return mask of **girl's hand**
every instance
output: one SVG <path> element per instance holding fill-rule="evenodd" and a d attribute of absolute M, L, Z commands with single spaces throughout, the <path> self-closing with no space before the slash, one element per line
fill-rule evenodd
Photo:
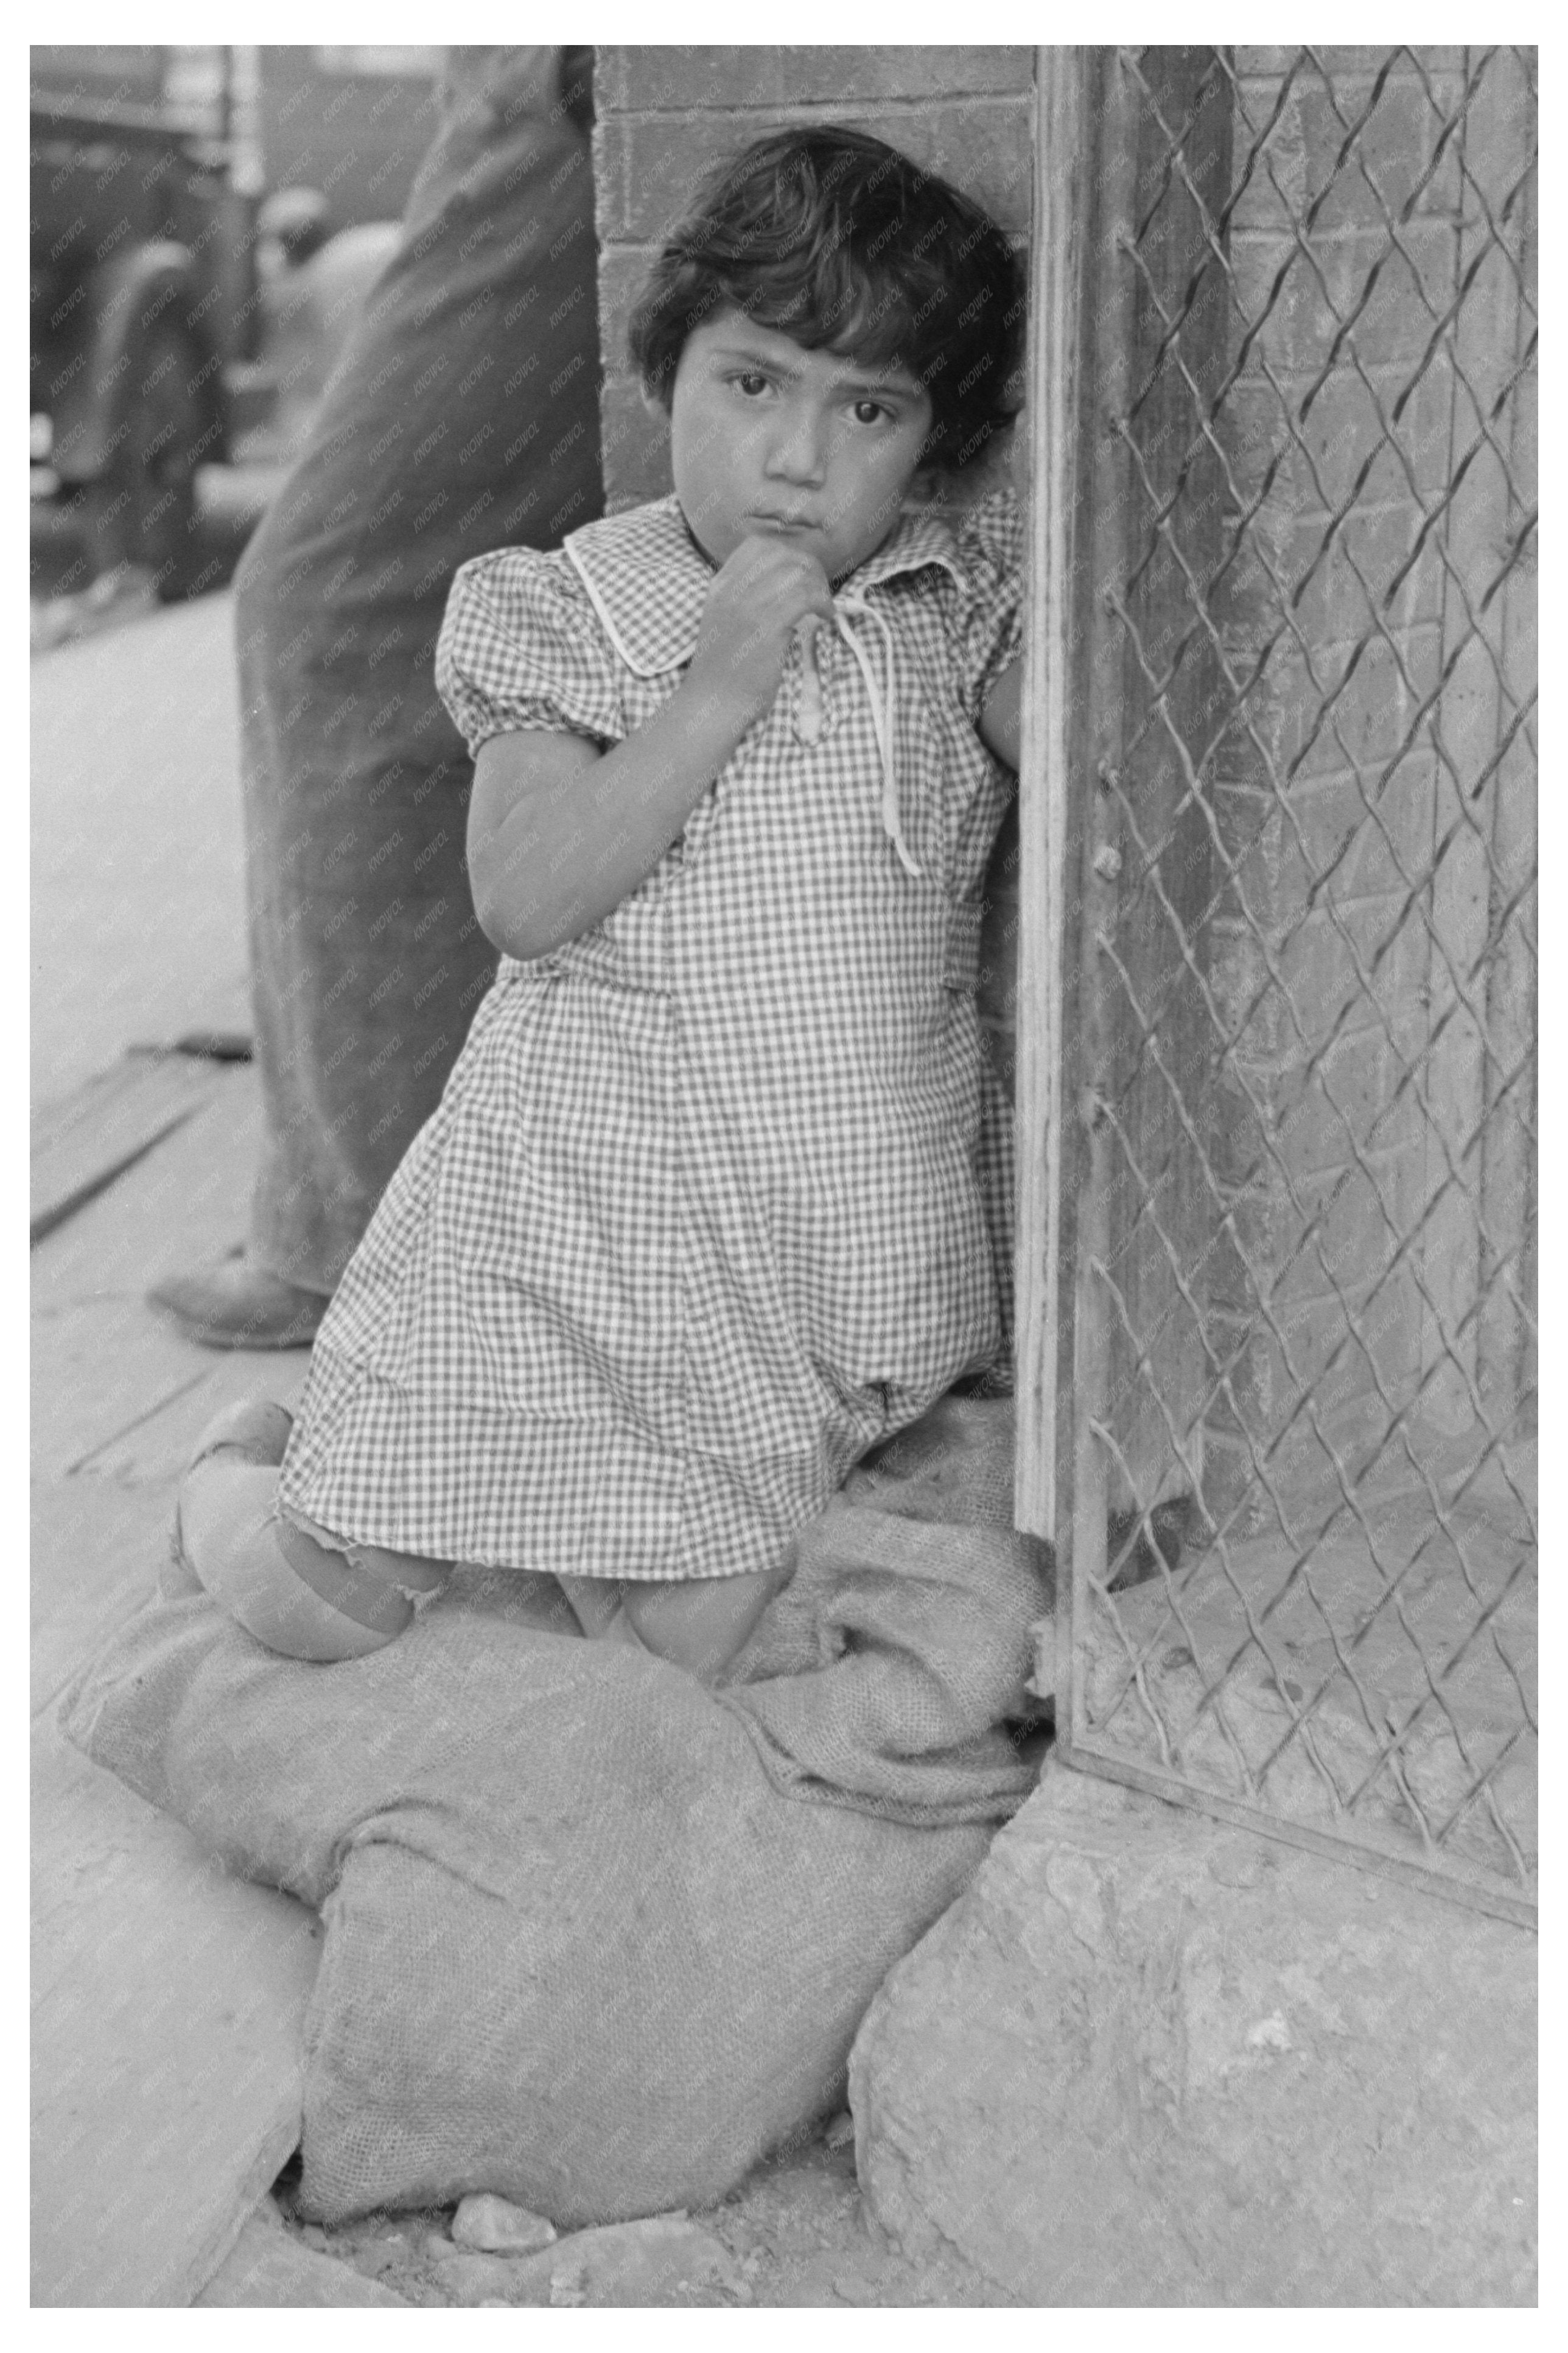
<path fill-rule="evenodd" d="M 479 750 L 467 822 L 469 878 L 480 926 L 497 948 L 525 961 L 541 957 L 603 919 L 647 877 L 755 719 L 767 712 L 776 694 L 792 634 L 805 620 L 832 620 L 830 585 L 817 558 L 787 540 L 757 536 L 740 543 L 709 588 L 696 653 L 682 686 L 644 723 L 607 748 L 565 730 L 521 729 L 492 737 Z"/>
<path fill-rule="evenodd" d="M 697 646 L 687 683 L 698 698 L 710 696 L 735 712 L 746 726 L 767 712 L 775 698 L 795 629 L 807 615 L 832 623 L 831 588 L 822 565 L 812 553 L 785 540 L 759 535 L 743 539 L 716 575 L 708 592 Z"/>

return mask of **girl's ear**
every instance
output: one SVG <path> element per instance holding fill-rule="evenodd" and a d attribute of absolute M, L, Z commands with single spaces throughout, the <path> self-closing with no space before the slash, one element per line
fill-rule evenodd
<path fill-rule="evenodd" d="M 645 411 L 657 420 L 668 425 L 669 418 L 669 405 L 667 399 L 653 391 L 645 383 L 640 385 L 640 399 Z"/>

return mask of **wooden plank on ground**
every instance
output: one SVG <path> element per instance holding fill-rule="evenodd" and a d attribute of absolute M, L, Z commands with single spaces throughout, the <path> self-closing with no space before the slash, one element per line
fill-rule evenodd
<path fill-rule="evenodd" d="M 83 1087 L 76 1095 L 41 1116 L 34 1135 L 30 1169 L 30 1240 L 36 1244 L 107 1187 L 207 1102 L 217 1082 L 217 1065 L 181 1054 L 130 1056 Z"/>
<path fill-rule="evenodd" d="M 214 1357 L 123 1430 L 110 1433 L 61 1474 L 35 1476 L 32 1501 L 32 1709 L 36 1715 L 57 1694 L 65 1680 L 154 1588 L 169 1547 L 178 1482 L 200 1432 L 224 1405 L 250 1395 L 265 1395 L 293 1409 L 305 1377 L 302 1354 L 279 1359 L 237 1354 Z"/>
<path fill-rule="evenodd" d="M 216 1873 L 191 1836 L 80 1757 L 60 1736 L 50 1704 L 79 1668 L 152 1593 L 163 1558 L 184 1441 L 227 1397 L 256 1388 L 287 1395 L 303 1375 L 305 1354 L 228 1356 L 196 1347 L 144 1303 L 145 1287 L 172 1264 L 214 1260 L 243 1233 L 255 1158 L 255 1073 L 192 1062 L 191 1114 L 33 1252 L 34 1705 L 45 1714 L 34 1732 L 34 2302 L 47 2306 L 187 2306 L 218 2268 L 299 2137 L 302 2020 L 316 1965 L 320 1924 L 302 1905 Z M 47 1149 L 102 1170 L 112 1156 L 104 1141 L 126 1103 L 110 1087 L 44 1130 Z"/>
<path fill-rule="evenodd" d="M 266 1397 L 294 1410 L 303 1387 L 309 1354 L 300 1350 L 286 1352 L 237 1352 L 212 1356 L 200 1378 L 160 1399 L 122 1430 L 110 1434 L 78 1463 L 78 1475 L 123 1482 L 159 1482 L 174 1491 L 205 1426 L 223 1407 L 247 1398 Z"/>
<path fill-rule="evenodd" d="M 77 1472 L 107 1443 L 183 1390 L 200 1384 L 215 1360 L 209 1352 L 197 1352 L 171 1322 L 156 1316 L 134 1289 L 122 1296 L 106 1291 L 45 1308 L 35 1291 L 32 1338 L 33 1423 L 31 1457 L 36 1479 L 64 1479 Z M 53 1239 L 40 1256 L 54 1249 L 64 1236 Z"/>
<path fill-rule="evenodd" d="M 145 1285 L 184 1256 L 194 1266 L 216 1258 L 242 1233 L 256 1152 L 257 1082 L 250 1070 L 219 1072 L 205 1107 L 123 1177 L 45 1240 L 32 1257 L 33 1712 L 47 1706 L 68 1676 L 152 1591 L 166 1551 L 177 1482 L 192 1440 L 220 1406 L 237 1396 L 260 1392 L 291 1403 L 304 1377 L 307 1351 L 219 1353 L 195 1345 L 145 1303 Z"/>
<path fill-rule="evenodd" d="M 320 1928 L 314 1915 L 283 1895 L 222 1875 L 181 1826 L 161 1816 L 71 1748 L 51 1715 L 36 1728 L 33 1746 L 34 1837 L 32 2303 L 47 2306 L 187 2306 L 213 2275 L 300 2137 L 303 2018 L 317 1965 Z"/>
<path fill-rule="evenodd" d="M 195 1115 L 34 1251 L 31 1261 L 34 1418 L 31 1436 L 36 1472 L 58 1475 L 179 1390 L 193 1386 L 226 1360 L 223 1353 L 198 1346 L 145 1301 L 147 1286 L 175 1267 L 195 1268 L 220 1259 L 243 1238 L 257 1149 L 258 1087 L 252 1071 L 241 1068 L 216 1074 L 205 1104 Z M 246 1352 L 264 1386 L 275 1363 L 302 1363 L 302 1352 Z"/>
<path fill-rule="evenodd" d="M 361 2274 L 350 2264 L 301 2245 L 277 2222 L 257 2213 L 247 2221 L 235 2246 L 195 2301 L 201 2307 L 409 2307 L 405 2300 L 379 2283 Z"/>
<path fill-rule="evenodd" d="M 31 1270 L 35 1296 L 47 1303 L 110 1292 L 140 1299 L 147 1282 L 176 1267 L 197 1266 L 239 1245 L 245 1234 L 260 1145 L 261 1119 L 258 1081 L 249 1066 L 205 1065 L 210 1091 L 205 1107 L 159 1147 L 158 1152 L 80 1213 L 33 1256 Z"/>

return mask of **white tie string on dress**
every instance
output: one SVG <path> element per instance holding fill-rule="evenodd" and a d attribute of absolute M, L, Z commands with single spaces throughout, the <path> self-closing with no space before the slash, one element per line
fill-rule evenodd
<path fill-rule="evenodd" d="M 881 768 L 880 819 L 884 832 L 892 844 L 907 873 L 918 878 L 922 871 L 907 848 L 900 828 L 894 744 L 896 701 L 896 659 L 894 635 L 884 614 L 862 597 L 847 597 L 834 605 L 836 630 L 855 657 L 866 686 Z M 816 617 L 798 628 L 802 670 L 800 702 L 795 731 L 805 743 L 818 741 L 823 723 L 822 690 L 816 658 Z M 873 620 L 881 634 L 886 672 L 885 694 L 879 688 L 872 661 L 856 629 L 850 626 L 851 618 Z"/>

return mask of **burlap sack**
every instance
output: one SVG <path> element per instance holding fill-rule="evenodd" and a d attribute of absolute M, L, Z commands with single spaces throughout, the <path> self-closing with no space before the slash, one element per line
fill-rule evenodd
<path fill-rule="evenodd" d="M 712 2200 L 794 2130 L 843 2100 L 847 2050 L 879 1981 L 961 1890 L 1035 1775 L 1002 1723 L 1019 1709 L 1042 1593 L 1028 1547 L 1002 1528 L 903 1521 L 840 1502 L 802 1538 L 795 1580 L 749 1647 L 742 1683 L 717 1694 L 643 1652 L 549 1631 L 526 1590 L 500 1577 L 462 1579 L 399 1641 L 373 1657 L 322 1668 L 273 1657 L 199 1596 L 158 1603 L 119 1635 L 72 1698 L 67 1729 L 83 1749 L 194 1831 L 231 1869 L 292 1891 L 324 1912 L 324 1956 L 308 2021 L 301 2207 L 322 2221 L 495 2189 L 570 2227 Z"/>

